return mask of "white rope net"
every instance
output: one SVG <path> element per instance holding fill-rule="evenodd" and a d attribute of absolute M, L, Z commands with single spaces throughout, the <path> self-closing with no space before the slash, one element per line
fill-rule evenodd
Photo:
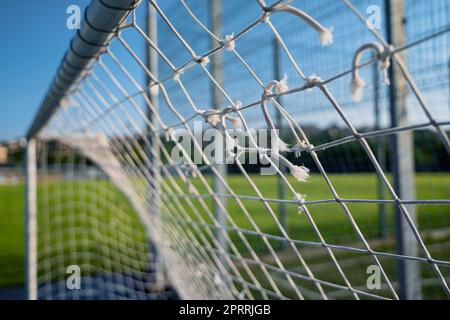
<path fill-rule="evenodd" d="M 447 163 L 450 149 L 448 106 L 432 98 L 436 93 L 415 82 L 408 63 L 418 64 L 414 52 L 432 42 L 436 47 L 448 37 L 449 25 L 442 24 L 394 47 L 387 42 L 384 34 L 366 24 L 364 1 L 356 6 L 349 1 L 274 1 L 225 1 L 221 34 L 216 34 L 208 15 L 208 6 L 202 1 L 149 1 L 158 21 L 158 40 L 148 37 L 144 25 L 145 7 L 142 3 L 132 10 L 109 44 L 73 86 L 55 114 L 39 135 L 38 286 L 39 298 L 120 298 L 143 299 L 178 297 L 196 299 L 399 299 L 398 262 L 417 270 L 407 281 L 419 283 L 423 297 L 449 297 L 449 173 L 415 175 L 418 187 L 415 198 L 405 198 L 395 191 L 393 178 L 378 154 L 375 142 L 402 134 L 432 135 L 433 148 L 442 148 Z M 390 70 L 394 65 L 408 92 L 408 113 L 414 115 L 408 124 L 389 125 L 387 107 Z M 378 83 L 370 78 L 378 75 L 380 104 L 384 109 L 380 127 L 367 126 L 373 98 L 367 98 Z M 393 223 L 395 214 L 404 222 L 403 229 L 413 243 L 413 251 L 399 252 Z M 217 129 L 208 141 L 225 141 L 225 148 L 210 158 L 204 141 L 197 136 L 212 128 Z M 81 272 L 81 290 L 68 290 L 66 284 L 68 265 L 79 265 Z M 347 134 L 317 139 L 316 132 L 334 126 Z M 386 209 L 387 235 L 378 236 L 380 207 Z M 147 66 L 143 44 L 157 56 L 157 68 Z M 368 287 L 369 266 L 379 275 L 379 288 Z M 273 48 L 279 50 L 280 74 L 273 75 Z M 256 128 L 270 130 L 271 143 L 264 140 L 262 130 L 255 133 Z M 225 174 L 224 165 L 214 161 L 227 159 L 229 173 Z M 352 158 L 362 159 L 363 167 L 351 163 Z M 349 25 L 358 30 L 348 37 Z M 332 17 L 335 11 L 343 18 Z"/>

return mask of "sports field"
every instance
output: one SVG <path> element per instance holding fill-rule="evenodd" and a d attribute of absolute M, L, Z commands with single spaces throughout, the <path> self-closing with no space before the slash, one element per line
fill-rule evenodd
<path fill-rule="evenodd" d="M 0 286 L 23 284 L 24 263 L 23 200 L 24 189 L 22 184 L 0 186 L 0 264 Z M 334 244 L 351 244 L 357 247 L 361 247 L 353 227 L 342 209 L 335 202 L 327 204 L 310 204 L 308 208 L 318 228 L 327 242 Z M 426 242 L 435 245 L 430 250 L 435 259 L 450 260 L 450 253 L 445 250 L 445 243 L 449 241 L 448 231 L 450 226 L 450 205 L 417 205 L 419 227 Z M 395 252 L 393 237 L 393 209 L 391 204 L 386 204 L 386 236 L 384 240 L 379 240 L 380 229 L 379 224 L 379 204 L 351 203 L 347 205 L 364 236 L 376 249 L 388 252 Z M 377 199 L 377 180 L 374 174 L 341 174 L 329 176 L 342 199 Z M 417 199 L 450 199 L 450 173 L 420 173 L 416 175 Z M 318 238 L 304 213 L 299 213 L 296 204 L 286 204 L 287 228 L 290 238 L 316 242 Z M 321 175 L 312 175 L 308 183 L 291 182 L 298 192 L 307 195 L 307 201 L 333 199 Z M 65 189 L 76 190 L 78 184 L 85 189 L 100 192 L 99 184 L 103 185 L 113 201 L 124 202 L 122 197 L 109 187 L 106 182 L 87 182 L 51 183 L 45 187 L 54 191 L 59 190 L 66 200 L 76 203 L 76 199 L 70 199 L 71 192 L 64 193 Z M 243 200 L 243 204 L 264 233 L 276 235 L 280 234 L 268 212 L 259 201 L 251 200 Z M 109 223 L 113 214 L 120 222 L 120 215 L 131 209 L 125 202 L 118 211 L 116 206 L 105 205 L 94 210 L 100 220 L 104 219 L 108 229 L 101 231 L 113 236 L 119 232 L 121 224 Z M 314 253 L 307 247 L 299 246 L 308 258 L 307 262 L 313 265 L 318 277 L 336 283 L 340 282 L 334 271 L 331 279 L 326 267 L 330 263 L 325 256 Z M 266 198 L 277 198 L 277 180 L 275 176 L 252 175 L 252 179 Z M 361 281 L 353 280 L 362 283 L 364 274 L 360 267 L 368 263 L 367 256 L 339 252 L 337 257 L 345 261 L 343 269 L 347 263 L 349 273 L 357 270 L 361 275 Z M 250 224 L 235 200 L 229 198 L 228 205 L 229 212 L 236 213 L 232 216 L 239 228 L 251 229 Z M 255 196 L 252 190 L 241 176 L 229 176 L 228 180 L 232 189 L 239 195 Z M 281 249 L 281 244 L 273 240 L 272 245 L 278 249 L 285 264 L 290 268 L 301 270 L 296 259 L 289 250 Z M 262 251 L 264 246 L 260 238 L 247 237 L 256 251 Z M 382 264 L 394 274 L 394 260 L 384 259 Z M 245 250 L 234 232 L 229 233 L 243 254 Z M 117 240 L 113 237 L 106 237 L 101 241 L 111 241 L 106 245 L 114 247 L 113 242 Z M 206 192 L 199 182 L 193 181 L 201 194 Z M 270 203 L 273 210 L 278 214 L 279 203 Z M 136 235 L 136 241 L 143 242 L 142 234 L 140 230 Z M 271 257 L 262 252 L 263 261 L 271 262 Z M 426 268 L 423 272 L 425 279 L 432 276 Z M 129 224 L 140 228 L 137 221 Z M 287 193 L 286 200 L 294 198 Z M 76 213 L 77 209 L 72 207 L 72 212 Z M 280 284 L 286 281 L 279 278 Z M 85 232 L 94 233 L 92 229 Z M 310 287 L 298 282 L 306 288 Z"/>

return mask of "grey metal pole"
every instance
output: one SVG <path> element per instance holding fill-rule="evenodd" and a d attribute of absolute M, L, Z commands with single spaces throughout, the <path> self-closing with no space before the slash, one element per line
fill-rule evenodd
<path fill-rule="evenodd" d="M 209 11 L 211 22 L 211 31 L 220 38 L 222 38 L 222 0 L 209 0 Z M 217 204 L 215 204 L 215 216 L 219 228 L 216 229 L 215 235 L 218 245 L 225 251 L 227 250 L 226 231 L 223 227 L 226 226 L 226 212 Z M 219 85 L 222 85 L 223 78 L 222 71 L 222 51 L 220 50 L 211 56 L 211 74 Z M 212 105 L 216 109 L 221 109 L 222 107 L 223 100 L 221 92 L 212 83 L 211 92 Z M 215 163 L 214 165 L 219 174 L 225 179 L 227 178 L 227 167 L 224 156 L 220 159 L 218 159 L 216 154 L 216 160 L 221 163 Z M 225 195 L 227 190 L 219 178 L 214 177 L 214 192 L 219 195 Z M 219 149 L 223 150 L 223 146 L 220 142 L 223 140 L 219 131 L 215 137 L 216 149 L 216 153 Z M 227 205 L 227 197 L 218 196 L 224 207 Z M 212 40 L 211 47 L 215 47 L 217 44 L 213 38 Z M 224 257 L 220 255 L 222 265 L 226 265 L 224 261 Z"/>
<path fill-rule="evenodd" d="M 273 67 L 274 79 L 280 80 L 282 76 L 281 73 L 281 65 L 280 46 L 276 38 L 274 36 L 273 41 Z M 287 222 L 286 207 L 285 203 L 279 203 L 279 219 L 281 224 L 286 231 L 287 229 Z M 285 185 L 281 176 L 278 175 L 278 199 L 285 199 Z M 276 127 L 280 130 L 279 134 L 282 138 L 283 130 L 283 123 L 281 113 L 277 109 L 276 116 Z M 280 244 L 280 249 L 284 249 L 286 246 L 286 242 L 282 241 Z M 276 99 L 280 104 L 282 99 L 282 98 L 279 95 Z M 287 170 L 283 167 L 279 168 L 283 173 Z"/>
<path fill-rule="evenodd" d="M 37 173 L 36 150 L 36 139 L 32 139 L 28 141 L 26 148 L 25 177 L 25 190 L 26 194 L 25 215 L 25 236 L 26 242 L 25 255 L 26 285 L 27 295 L 29 300 L 37 300 Z"/>
<path fill-rule="evenodd" d="M 390 136 L 392 173 L 394 180 L 394 187 L 400 199 L 415 200 L 415 178 L 414 155 L 413 132 L 406 131 Z M 389 99 L 391 119 L 391 126 L 394 127 L 408 125 L 407 103 L 407 84 L 398 67 L 394 64 L 389 70 L 389 75 L 391 83 L 389 90 Z M 421 299 L 421 287 L 420 268 L 418 262 L 409 260 L 398 259 L 398 268 L 399 295 L 401 299 Z M 406 38 L 404 27 L 404 7 L 403 0 L 385 0 L 387 24 L 387 38 L 389 43 L 395 46 L 405 43 Z M 395 230 L 397 249 L 398 254 L 409 256 L 418 256 L 418 249 L 417 242 L 406 220 L 403 216 L 398 207 L 395 207 Z M 406 207 L 412 221 L 417 225 L 416 209 L 414 205 L 407 205 Z M 396 54 L 406 61 L 406 55 L 404 51 Z"/>
<path fill-rule="evenodd" d="M 86 10 L 84 21 L 81 28 L 71 42 L 71 44 L 62 61 L 52 84 L 27 134 L 27 138 L 32 138 L 42 129 L 59 107 L 60 103 L 68 93 L 79 78 L 83 76 L 84 72 L 97 58 L 102 53 L 104 48 L 115 36 L 118 27 L 126 18 L 136 3 L 136 0 L 103 0 L 101 1 L 92 1 Z"/>
<path fill-rule="evenodd" d="M 148 210 L 149 214 L 155 214 L 156 219 L 160 212 L 160 183 L 161 175 L 158 161 L 160 150 L 160 140 L 158 134 L 151 130 L 151 128 L 147 128 L 147 136 L 151 148 L 147 153 L 147 158 L 150 176 L 154 179 L 149 184 L 149 203 L 151 207 Z M 157 244 L 150 242 L 149 245 L 154 265 L 155 281 L 155 291 L 163 291 L 166 285 L 166 281 L 163 261 L 161 256 L 158 252 Z M 157 10 L 147 1 L 146 33 L 156 46 L 158 42 Z M 155 115 L 158 111 L 158 90 L 150 90 L 151 80 L 148 74 L 146 77 L 147 95 L 153 108 L 153 112 L 149 105 L 147 113 L 148 120 L 151 122 L 154 129 L 158 127 L 157 117 Z M 146 65 L 156 78 L 158 78 L 158 53 L 145 41 L 145 53 Z M 159 226 L 155 226 L 157 229 Z"/>
<path fill-rule="evenodd" d="M 156 194 L 158 187 L 158 182 L 160 174 L 156 159 L 155 158 L 159 153 L 159 137 L 149 128 L 147 128 L 147 136 L 152 148 L 147 155 L 149 163 L 151 175 L 154 179 L 152 187 L 156 192 L 151 192 L 151 200 L 150 202 L 153 206 L 153 208 L 157 208 L 158 195 Z M 148 105 L 147 114 L 149 122 L 151 122 L 154 128 L 158 127 L 158 123 L 154 113 L 158 112 L 158 90 L 150 90 L 151 81 L 150 77 L 146 75 L 147 96 L 148 96 L 154 111 Z M 146 32 L 149 38 L 157 45 L 158 41 L 157 28 L 157 10 L 148 2 L 147 7 Z M 145 53 L 146 65 L 156 78 L 158 77 L 158 53 L 145 41 Z"/>
<path fill-rule="evenodd" d="M 379 84 L 380 80 L 378 67 L 377 64 L 373 64 L 373 76 L 374 90 L 373 94 L 374 104 L 374 130 L 376 131 L 380 130 L 381 126 L 380 109 L 380 88 Z M 381 203 L 378 205 L 379 221 L 379 238 L 386 238 L 386 207 L 385 203 Z M 376 142 L 376 155 L 379 163 L 384 172 L 386 171 L 386 164 L 384 148 L 384 137 L 377 137 Z M 380 200 L 385 199 L 385 190 L 384 185 L 380 177 L 378 177 L 377 182 L 377 195 Z"/>

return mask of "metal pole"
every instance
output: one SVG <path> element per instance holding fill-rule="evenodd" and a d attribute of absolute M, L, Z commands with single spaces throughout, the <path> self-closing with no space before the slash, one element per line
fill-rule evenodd
<path fill-rule="evenodd" d="M 25 164 L 26 168 L 25 177 L 26 202 L 25 209 L 25 235 L 26 243 L 25 254 L 26 258 L 25 262 L 27 295 L 29 300 L 37 300 L 37 173 L 36 150 L 36 140 L 32 139 L 27 142 Z"/>
<path fill-rule="evenodd" d="M 274 79 L 280 80 L 282 76 L 281 73 L 281 65 L 280 46 L 276 38 L 274 36 L 273 41 L 273 67 Z M 287 222 L 286 207 L 285 203 L 279 203 L 279 219 L 281 224 L 286 231 L 287 229 Z M 278 199 L 285 199 L 285 185 L 281 176 L 278 175 Z M 282 138 L 283 130 L 283 123 L 281 113 L 278 109 L 276 112 L 276 127 L 279 128 L 279 134 Z M 284 249 L 286 246 L 286 242 L 282 241 L 280 244 L 280 249 Z M 279 95 L 276 99 L 278 103 L 281 103 L 282 98 Z M 279 168 L 283 173 L 287 170 L 283 167 Z"/>
<path fill-rule="evenodd" d="M 373 64 L 373 76 L 374 90 L 373 94 L 374 104 L 374 130 L 376 131 L 380 130 L 381 126 L 380 111 L 380 106 L 379 81 L 380 81 L 378 68 L 377 64 Z M 386 206 L 383 202 L 378 205 L 379 217 L 379 238 L 386 238 Z M 378 161 L 380 165 L 385 173 L 386 168 L 386 164 L 384 148 L 384 137 L 377 137 L 376 142 L 376 153 Z M 385 190 L 384 185 L 380 177 L 378 177 L 377 182 L 377 191 L 378 199 L 383 200 L 385 199 Z"/>
<path fill-rule="evenodd" d="M 222 38 L 222 0 L 212 0 L 209 2 L 210 6 L 211 31 L 218 37 Z M 226 226 L 226 213 L 216 202 L 215 207 L 215 215 L 218 225 L 215 235 L 218 245 L 225 251 L 227 251 L 226 230 L 222 227 Z M 216 82 L 220 85 L 222 85 L 222 52 L 220 49 L 218 52 L 211 56 L 211 73 Z M 221 109 L 223 101 L 222 95 L 219 89 L 212 83 L 211 92 L 212 105 L 216 109 Z M 219 158 L 216 153 L 216 162 L 214 165 L 219 174 L 225 179 L 227 178 L 227 167 L 224 156 L 220 157 Z M 222 182 L 215 175 L 214 180 L 214 192 L 218 195 L 226 195 L 226 189 Z M 223 138 L 220 132 L 215 135 L 216 151 L 223 150 L 222 142 Z M 227 204 L 226 197 L 218 197 L 225 208 Z M 220 257 L 222 265 L 226 265 L 224 258 L 221 254 Z M 216 45 L 215 40 L 211 38 L 211 48 Z M 224 275 L 222 275 L 222 280 L 225 280 Z"/>
<path fill-rule="evenodd" d="M 158 161 L 160 150 L 160 143 L 158 134 L 153 132 L 150 127 L 147 130 L 147 137 L 149 141 L 151 149 L 147 153 L 147 158 L 150 174 L 153 179 L 149 184 L 149 202 L 150 206 L 148 209 L 149 214 L 153 214 L 157 220 L 160 213 L 160 181 L 161 175 Z M 166 283 L 163 261 L 161 256 L 158 252 L 158 246 L 154 243 L 149 241 L 149 249 L 154 264 L 155 282 L 155 290 L 160 291 L 164 290 Z M 157 13 L 155 8 L 147 1 L 146 33 L 156 46 L 158 42 Z M 158 112 L 158 90 L 150 90 L 151 80 L 147 74 L 146 76 L 147 95 L 153 108 L 149 106 L 147 113 L 148 120 L 151 122 L 154 128 L 158 127 L 157 117 L 153 115 Z M 158 78 L 158 53 L 145 41 L 145 55 L 147 68 L 152 72 L 156 79 Z M 157 228 L 160 226 L 153 226 Z"/>
<path fill-rule="evenodd" d="M 159 153 L 159 138 L 157 134 L 154 134 L 150 127 L 147 130 L 147 136 L 152 148 L 147 154 L 150 174 L 154 179 L 150 187 L 153 189 L 149 196 L 151 197 L 152 210 L 157 209 L 158 191 L 158 182 L 160 174 L 157 164 L 157 159 L 155 158 Z M 151 81 L 150 77 L 146 74 L 146 79 L 147 95 L 149 98 L 152 107 L 148 106 L 147 111 L 147 117 L 155 129 L 158 125 L 157 119 L 154 115 L 158 110 L 158 90 L 150 90 Z M 157 36 L 157 13 L 155 8 L 148 1 L 147 8 L 146 31 L 149 38 L 157 45 L 158 41 Z M 158 77 L 158 53 L 145 41 L 145 51 L 146 65 L 156 78 Z"/>
<path fill-rule="evenodd" d="M 97 58 L 101 53 L 106 45 L 114 38 L 118 27 L 126 18 L 135 4 L 137 0 L 104 0 L 100 1 L 92 1 L 86 10 L 84 23 L 79 31 L 72 40 L 71 44 L 62 61 L 52 84 L 28 132 L 27 137 L 29 139 L 33 138 L 45 125 L 58 108 L 61 102 L 79 78 L 83 75 L 83 71 L 87 69 Z"/>
<path fill-rule="evenodd" d="M 413 132 L 406 131 L 390 136 L 391 152 L 391 162 L 394 181 L 394 187 L 400 199 L 415 200 L 415 179 L 414 156 Z M 389 97 L 391 120 L 391 126 L 394 127 L 408 125 L 407 105 L 407 84 L 398 67 L 394 64 L 389 70 L 389 75 L 391 84 L 389 91 Z M 421 287 L 420 270 L 418 262 L 409 260 L 398 259 L 398 268 L 399 295 L 401 299 L 421 299 Z M 406 39 L 404 27 L 404 7 L 403 0 L 385 0 L 387 23 L 387 34 L 388 42 L 394 46 L 397 46 L 404 43 Z M 395 230 L 397 249 L 398 254 L 409 256 L 418 256 L 418 248 L 416 240 L 406 220 L 403 216 L 398 207 L 396 207 L 395 218 Z M 416 209 L 414 205 L 407 205 L 406 207 L 412 221 L 417 225 Z M 396 54 L 406 62 L 406 54 L 403 52 Z"/>

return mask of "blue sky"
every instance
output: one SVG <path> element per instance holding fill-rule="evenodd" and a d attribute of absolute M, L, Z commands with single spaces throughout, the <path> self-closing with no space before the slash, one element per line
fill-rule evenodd
<path fill-rule="evenodd" d="M 67 6 L 77 3 L 83 11 L 91 0 L 15 0 L 3 4 L 0 14 L 0 71 L 0 141 L 19 137 L 25 134 L 45 95 L 60 62 L 75 32 L 66 28 Z M 271 17 L 297 61 L 307 74 L 317 74 L 325 79 L 348 69 L 355 51 L 360 45 L 373 39 L 362 24 L 337 0 L 321 0 L 321 2 L 312 2 L 295 1 L 294 4 L 309 12 L 327 26 L 335 27 L 335 43 L 329 47 L 320 47 L 315 33 L 292 16 L 280 15 Z M 447 34 L 408 51 L 409 65 L 433 112 L 440 119 L 448 117 L 448 62 L 450 42 Z M 448 25 L 450 10 L 449 0 L 434 0 L 431 8 L 425 1 L 407 0 L 406 12 L 408 19 L 407 32 L 409 41 L 417 40 Z M 274 78 L 272 67 L 272 39 L 264 26 L 260 26 L 240 40 L 237 49 L 265 83 Z M 314 93 L 291 95 L 285 102 L 288 112 L 304 122 L 328 124 L 337 123 L 335 111 Z M 229 53 L 223 58 L 226 66 L 224 73 L 224 83 L 226 90 L 245 103 L 253 101 L 260 95 L 259 89 L 239 63 Z M 162 6 L 166 13 L 186 40 L 200 53 L 204 53 L 210 45 L 204 31 L 194 24 L 178 1 L 168 0 Z M 260 15 L 256 1 L 226 0 L 224 10 L 224 34 L 229 34 L 243 28 Z M 368 103 L 352 104 L 349 98 L 349 77 L 345 77 L 329 85 L 354 122 L 372 123 L 372 104 L 370 100 L 370 82 L 367 89 Z M 180 65 L 189 58 L 186 51 L 160 20 L 160 48 L 176 65 Z M 187 83 L 190 92 L 201 107 L 209 107 L 209 82 L 195 70 L 183 76 Z M 288 74 L 291 87 L 302 85 L 285 56 L 281 56 L 282 72 Z M 206 0 L 189 0 L 190 7 L 208 25 Z M 183 96 L 172 82 L 168 87 L 176 104 L 183 112 L 187 110 Z M 382 8 L 383 0 L 362 0 L 354 2 L 363 14 L 369 5 L 378 4 Z M 142 49 L 143 41 L 126 34 L 137 50 Z M 365 78 L 370 80 L 371 69 L 362 71 Z M 257 114 L 249 111 L 248 118 L 257 121 Z M 161 62 L 160 77 L 168 71 Z M 170 123 L 175 121 L 166 116 L 171 112 L 162 112 Z M 122 51 L 116 45 L 112 47 L 119 55 Z M 410 109 L 417 109 L 417 104 L 412 102 Z M 414 116 L 422 113 L 411 110 Z M 368 115 L 361 118 L 361 111 Z M 135 67 L 134 72 L 143 73 Z"/>
<path fill-rule="evenodd" d="M 2 46 L 0 53 L 0 140 L 16 138 L 24 134 L 35 115 L 57 69 L 60 60 L 67 48 L 69 41 L 74 36 L 74 30 L 66 29 L 66 20 L 68 16 L 66 10 L 69 4 L 78 4 L 82 9 L 91 1 L 87 0 L 41 0 L 37 1 L 25 0 L 17 0 L 2 2 L 2 10 L 0 10 L 0 42 Z"/>

